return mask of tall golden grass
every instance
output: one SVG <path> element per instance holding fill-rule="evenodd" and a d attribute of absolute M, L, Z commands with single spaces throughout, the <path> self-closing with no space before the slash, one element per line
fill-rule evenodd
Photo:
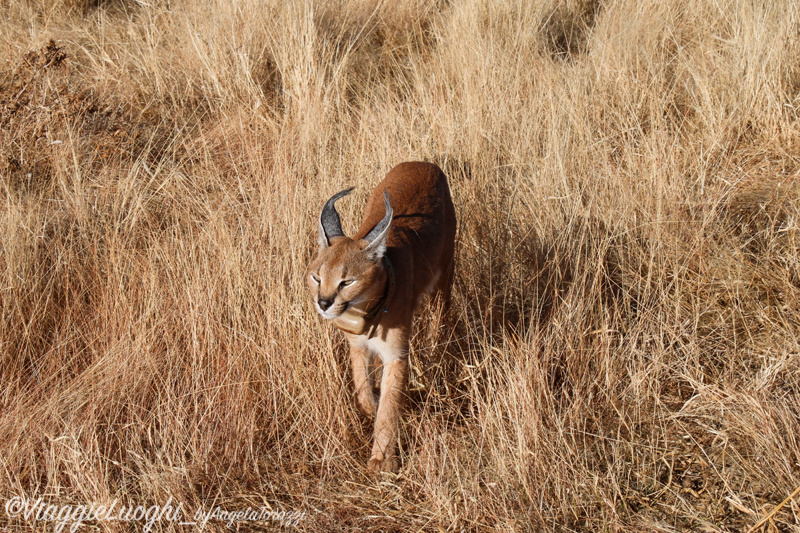
<path fill-rule="evenodd" d="M 187 516 L 200 508 L 304 510 L 303 531 L 613 531 L 745 531 L 784 502 L 759 530 L 797 530 L 800 502 L 786 499 L 800 484 L 800 60 L 800 8 L 794 1 L 520 0 L 139 1 L 5 2 L 0 9 L 0 232 L 0 493 L 63 504 L 183 502 Z M 413 340 L 412 369 L 400 475 L 372 478 L 365 470 L 371 428 L 354 410 L 344 338 L 312 313 L 303 272 L 314 250 L 317 209 L 334 191 L 356 184 L 354 199 L 341 205 L 346 232 L 356 227 L 366 195 L 394 163 L 417 159 L 435 161 L 448 173 L 459 217 L 458 265 L 452 305 L 446 312 L 427 309 Z M 0 523 L 19 530 L 43 526 L 0 511 Z M 240 524 L 242 530 L 279 527 L 266 522 Z M 103 523 L 98 528 L 131 530 L 132 524 Z M 176 523 L 158 522 L 155 530 L 182 529 Z"/>

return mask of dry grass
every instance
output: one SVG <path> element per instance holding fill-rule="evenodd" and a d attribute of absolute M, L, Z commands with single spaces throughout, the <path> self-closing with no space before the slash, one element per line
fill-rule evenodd
<path fill-rule="evenodd" d="M 320 2 L 60 0 L 0 3 L 0 232 L 0 380 L 0 495 L 44 497 L 54 503 L 162 503 L 171 495 L 191 514 L 196 508 L 262 506 L 308 512 L 303 531 L 642 531 L 745 531 L 781 502 L 785 503 L 758 530 L 798 531 L 799 499 L 783 502 L 800 484 L 800 9 L 794 1 L 536 1 L 335 0 Z M 317 209 L 332 192 L 353 184 L 359 195 L 341 206 L 346 232 L 355 226 L 366 195 L 391 166 L 408 158 L 434 160 L 448 172 L 460 220 L 457 280 L 452 309 L 420 322 L 412 356 L 414 373 L 400 476 L 377 479 L 365 472 L 371 430 L 353 409 L 344 339 L 311 312 L 302 274 L 313 251 Z M 43 526 L 2 515 L 1 521 L 14 531 Z M 99 523 L 101 529 L 133 530 L 128 524 Z M 275 523 L 247 524 L 241 530 L 276 527 Z M 155 530 L 180 527 L 160 521 Z"/>

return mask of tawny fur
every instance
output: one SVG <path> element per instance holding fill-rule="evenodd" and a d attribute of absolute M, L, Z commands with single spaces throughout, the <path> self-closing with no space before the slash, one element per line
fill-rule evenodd
<path fill-rule="evenodd" d="M 408 357 L 413 315 L 426 294 L 440 293 L 444 302 L 448 302 L 453 275 L 456 226 L 455 212 L 445 174 L 436 165 L 422 162 L 405 162 L 394 167 L 376 188 L 368 201 L 360 228 L 353 237 L 335 236 L 328 239 L 321 229 L 319 252 L 309 267 L 307 278 L 317 311 L 325 318 L 334 319 L 349 307 L 358 303 L 377 304 L 386 290 L 387 273 L 381 258 L 380 244 L 385 244 L 385 255 L 393 266 L 396 284 L 395 292 L 372 337 L 345 333 L 350 345 L 356 401 L 361 412 L 368 416 L 375 416 L 374 442 L 368 468 L 374 471 L 394 471 L 398 468 L 397 451 L 398 432 L 408 376 Z M 384 191 L 389 195 L 393 217 L 382 242 L 364 240 L 385 216 Z M 382 366 L 379 396 L 375 394 L 371 370 L 373 362 Z M 323 309 L 320 301 L 331 307 Z"/>

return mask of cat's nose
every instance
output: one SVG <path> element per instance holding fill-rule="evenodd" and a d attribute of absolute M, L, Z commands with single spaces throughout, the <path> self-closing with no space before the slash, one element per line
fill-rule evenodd
<path fill-rule="evenodd" d="M 325 311 L 332 305 L 333 301 L 332 299 L 319 299 L 318 302 L 319 307 L 324 311 Z"/>

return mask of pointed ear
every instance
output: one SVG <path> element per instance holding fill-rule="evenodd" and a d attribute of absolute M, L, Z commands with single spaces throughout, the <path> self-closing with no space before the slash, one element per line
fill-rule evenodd
<path fill-rule="evenodd" d="M 384 217 L 364 238 L 369 244 L 363 249 L 369 260 L 376 262 L 381 260 L 385 254 L 387 238 L 392 219 L 393 213 L 390 203 L 388 192 L 384 191 L 385 209 L 386 213 Z"/>
<path fill-rule="evenodd" d="M 334 195 L 325 203 L 321 211 L 319 219 L 319 232 L 318 241 L 320 250 L 326 249 L 330 244 L 330 238 L 344 235 L 341 226 L 340 218 L 335 208 L 335 204 L 338 199 L 351 193 L 353 188 L 351 188 L 341 191 Z"/>

